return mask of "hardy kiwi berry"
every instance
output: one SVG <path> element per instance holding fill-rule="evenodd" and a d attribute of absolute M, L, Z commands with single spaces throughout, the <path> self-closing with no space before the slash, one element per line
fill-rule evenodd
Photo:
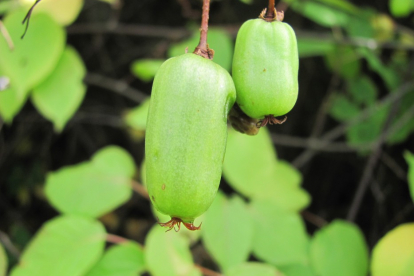
<path fill-rule="evenodd" d="M 296 102 L 298 95 L 298 71 L 299 61 L 296 36 L 292 28 L 286 23 L 282 22 L 283 18 L 283 13 L 279 13 L 274 10 L 272 18 L 265 16 L 266 10 L 264 10 L 258 19 L 249 20 L 242 25 L 238 33 L 236 41 L 233 62 L 232 72 L 237 94 L 237 102 L 242 111 L 250 117 L 261 120 L 259 125 L 262 126 L 268 123 L 283 123 L 286 118 L 283 120 L 279 120 L 274 117 L 285 115 L 292 109 Z"/>
<path fill-rule="evenodd" d="M 211 204 L 217 192 L 221 176 L 227 136 L 227 119 L 228 113 L 235 101 L 236 95 L 234 84 L 231 77 L 227 71 L 212 61 L 193 53 L 187 53 L 180 56 L 172 58 L 163 63 L 156 75 L 154 80 L 150 105 L 148 114 L 145 146 L 146 166 L 146 180 L 149 195 L 152 203 L 158 211 L 171 216 L 171 221 L 159 224 L 170 229 L 183 223 L 189 230 L 196 230 L 200 228 L 193 224 L 194 219 L 206 211 Z"/>

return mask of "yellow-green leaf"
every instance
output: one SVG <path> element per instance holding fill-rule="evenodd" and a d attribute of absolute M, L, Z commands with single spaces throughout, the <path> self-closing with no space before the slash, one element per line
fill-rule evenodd
<path fill-rule="evenodd" d="M 34 10 L 34 13 L 46 13 L 50 15 L 55 21 L 64 26 L 69 25 L 75 21 L 79 14 L 83 6 L 84 0 L 43 0 L 37 4 Z M 25 8 L 28 9 L 32 6 L 35 1 L 33 0 L 19 0 Z"/>
<path fill-rule="evenodd" d="M 372 276 L 410 276 L 412 269 L 409 274 L 404 274 L 408 267 L 413 268 L 414 252 L 414 223 L 406 223 L 395 228 L 386 234 L 375 246 L 372 253 L 371 270 Z"/>

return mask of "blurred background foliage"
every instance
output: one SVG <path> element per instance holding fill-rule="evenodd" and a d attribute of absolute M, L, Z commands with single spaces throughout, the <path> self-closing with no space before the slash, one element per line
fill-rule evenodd
<path fill-rule="evenodd" d="M 283 125 L 261 129 L 257 136 L 249 137 L 230 129 L 221 187 L 215 201 L 206 214 L 196 220 L 195 225 L 202 223 L 201 231 L 191 232 L 185 229 L 167 232 L 155 223 L 170 219 L 150 207 L 145 189 L 144 144 L 146 118 L 153 76 L 164 60 L 193 50 L 197 43 L 201 4 L 199 0 L 142 1 L 122 0 L 43 0 L 35 7 L 25 39 L 20 39 L 25 27 L 21 23 L 33 0 L 0 0 L 0 276 L 95 275 L 208 275 L 363 276 L 410 276 L 414 275 L 414 64 L 414 0 L 287 0 L 279 2 L 277 8 L 285 11 L 285 21 L 296 30 L 300 57 L 299 100 Z M 268 3 L 264 0 L 217 0 L 211 2 L 209 44 L 215 51 L 214 60 L 230 72 L 235 37 L 241 24 L 248 19 L 255 18 Z"/>

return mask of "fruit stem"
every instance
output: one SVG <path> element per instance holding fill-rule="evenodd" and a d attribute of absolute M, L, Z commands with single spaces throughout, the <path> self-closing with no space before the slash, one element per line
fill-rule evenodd
<path fill-rule="evenodd" d="M 193 53 L 198 55 L 212 60 L 213 59 L 214 51 L 208 47 L 207 40 L 208 24 L 209 16 L 210 4 L 210 0 L 203 0 L 202 17 L 200 32 L 200 40 L 198 45 L 195 49 Z"/>
<path fill-rule="evenodd" d="M 268 8 L 267 9 L 265 17 L 264 15 L 265 20 L 270 22 L 273 21 L 274 21 L 275 15 L 275 1 L 273 0 L 269 0 Z"/>
<path fill-rule="evenodd" d="M 282 21 L 283 21 L 284 17 L 284 11 L 277 11 L 275 7 L 275 1 L 273 0 L 269 0 L 269 4 L 267 9 L 266 7 L 261 13 L 259 16 L 259 17 L 267 22 Z"/>

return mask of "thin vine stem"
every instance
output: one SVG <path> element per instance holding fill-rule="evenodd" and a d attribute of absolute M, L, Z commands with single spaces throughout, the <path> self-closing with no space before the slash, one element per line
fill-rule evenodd
<path fill-rule="evenodd" d="M 202 16 L 200 32 L 200 40 L 198 45 L 195 49 L 193 53 L 194 53 L 201 56 L 205 58 L 212 59 L 214 54 L 214 51 L 210 49 L 209 48 L 207 43 L 208 25 L 210 6 L 210 0 L 203 0 Z"/>

